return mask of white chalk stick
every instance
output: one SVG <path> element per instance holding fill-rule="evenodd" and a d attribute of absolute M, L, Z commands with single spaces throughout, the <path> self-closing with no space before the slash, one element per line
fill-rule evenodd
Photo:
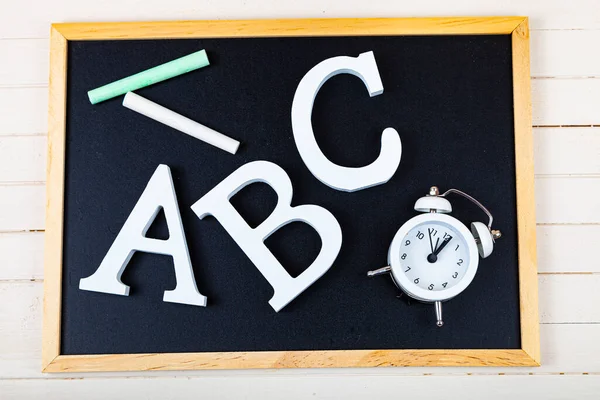
<path fill-rule="evenodd" d="M 164 124 L 214 146 L 233 154 L 235 154 L 239 146 L 240 142 L 218 132 L 190 119 L 138 95 L 132 92 L 128 92 L 125 96 L 123 102 L 123 106 Z"/>

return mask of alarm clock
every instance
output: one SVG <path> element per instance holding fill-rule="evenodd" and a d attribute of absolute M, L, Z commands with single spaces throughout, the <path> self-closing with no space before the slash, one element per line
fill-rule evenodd
<path fill-rule="evenodd" d="M 486 258 L 492 253 L 495 241 L 501 237 L 501 231 L 492 229 L 493 216 L 480 202 L 466 193 L 456 189 L 449 189 L 441 195 L 438 188 L 433 185 L 427 195 L 417 200 L 414 207 L 416 211 L 423 213 L 412 218 L 402 225 L 393 238 L 388 253 L 388 266 L 367 273 L 369 277 L 390 274 L 393 282 L 402 292 L 419 301 L 435 305 L 437 327 L 443 326 L 442 313 L 442 302 L 449 300 L 461 293 L 468 287 L 477 272 L 479 257 Z M 456 194 L 469 200 L 480 208 L 490 219 L 487 225 L 481 222 L 472 222 L 470 231 L 461 221 L 447 214 L 452 212 L 451 203 L 445 198 L 451 194 Z"/>

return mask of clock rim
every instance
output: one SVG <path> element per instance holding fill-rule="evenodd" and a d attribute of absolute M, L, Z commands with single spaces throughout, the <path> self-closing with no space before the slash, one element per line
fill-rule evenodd
<path fill-rule="evenodd" d="M 449 215 L 436 213 L 428 213 L 415 216 L 404 223 L 396 233 L 390 245 L 388 252 L 388 264 L 391 268 L 392 276 L 394 282 L 401 290 L 414 299 L 424 302 L 446 301 L 456 296 L 462 292 L 470 285 L 474 278 L 478 268 L 479 256 L 475 240 L 467 227 L 459 220 Z M 430 291 L 417 286 L 403 273 L 400 256 L 400 248 L 402 241 L 408 232 L 416 226 L 428 222 L 441 222 L 449 224 L 454 228 L 464 237 L 467 244 L 469 255 L 469 263 L 464 276 L 457 284 L 450 288 L 438 291 Z"/>

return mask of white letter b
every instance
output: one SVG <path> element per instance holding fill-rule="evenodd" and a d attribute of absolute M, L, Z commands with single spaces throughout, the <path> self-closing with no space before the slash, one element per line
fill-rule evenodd
<path fill-rule="evenodd" d="M 275 164 L 264 161 L 255 161 L 244 165 L 235 171 L 195 203 L 191 208 L 201 220 L 208 215 L 213 215 L 227 231 L 271 285 L 275 292 L 269 303 L 275 310 L 279 311 L 317 280 L 331 267 L 341 248 L 342 238 L 341 229 L 336 219 L 327 209 L 314 205 L 302 205 L 291 208 L 292 192 L 291 181 L 283 169 Z M 318 255 L 311 265 L 296 278 L 292 278 L 266 246 L 264 242 L 270 235 L 285 225 L 295 221 L 305 222 L 314 228 L 321 238 L 322 246 Z M 229 199 L 246 186 L 255 182 L 268 183 L 278 195 L 278 202 L 271 215 L 255 228 L 251 228 L 230 203 Z"/>

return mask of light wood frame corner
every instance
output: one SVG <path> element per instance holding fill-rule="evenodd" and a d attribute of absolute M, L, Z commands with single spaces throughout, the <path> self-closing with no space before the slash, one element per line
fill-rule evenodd
<path fill-rule="evenodd" d="M 449 17 L 445 18 L 334 19 L 138 22 L 114 23 L 78 23 L 52 24 L 50 36 L 50 58 L 47 183 L 44 285 L 42 372 L 72 372 L 251 368 L 415 366 L 540 366 L 540 360 L 534 188 L 528 18 L 524 17 Z M 469 35 L 510 34 L 512 45 L 518 241 L 521 340 L 521 349 L 471 350 L 378 350 L 203 353 L 68 355 L 60 355 L 61 307 L 66 122 L 67 54 L 68 42 L 72 40 L 96 40 L 239 37 L 340 36 L 393 35 Z"/>

